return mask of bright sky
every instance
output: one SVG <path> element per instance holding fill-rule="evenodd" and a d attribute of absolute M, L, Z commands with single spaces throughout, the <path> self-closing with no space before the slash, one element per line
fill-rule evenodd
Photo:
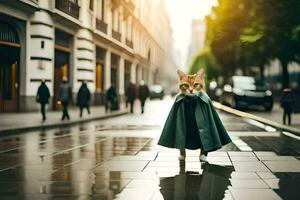
<path fill-rule="evenodd" d="M 192 19 L 203 19 L 206 15 L 210 13 L 211 8 L 213 5 L 217 5 L 217 0 L 165 0 L 166 6 L 171 22 L 171 26 L 173 30 L 174 48 L 178 50 L 180 54 L 180 59 L 178 60 L 179 64 L 182 68 L 185 63 L 188 51 L 188 46 L 190 41 L 191 31 L 191 25 Z"/>

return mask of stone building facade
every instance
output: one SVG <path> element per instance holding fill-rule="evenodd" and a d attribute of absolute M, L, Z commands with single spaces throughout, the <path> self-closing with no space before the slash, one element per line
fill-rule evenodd
<path fill-rule="evenodd" d="M 122 101 L 126 86 L 130 81 L 138 84 L 142 79 L 149 85 L 159 81 L 159 73 L 167 61 L 170 45 L 163 39 L 171 35 L 171 31 L 166 14 L 159 15 L 167 19 L 161 19 L 165 24 L 159 27 L 159 31 L 154 30 L 157 26 L 155 20 L 158 12 L 166 12 L 164 8 L 159 5 L 158 0 L 2 0 L 0 6 L 0 112 L 7 112 L 28 111 L 36 109 L 35 97 L 37 89 L 42 79 L 46 80 L 52 97 L 51 108 L 56 109 L 60 107 L 57 103 L 59 86 L 63 77 L 67 77 L 72 87 L 73 94 L 76 95 L 82 81 L 87 82 L 89 88 L 93 94 L 93 104 L 98 105 L 104 104 L 106 91 L 111 85 L 115 86 Z"/>

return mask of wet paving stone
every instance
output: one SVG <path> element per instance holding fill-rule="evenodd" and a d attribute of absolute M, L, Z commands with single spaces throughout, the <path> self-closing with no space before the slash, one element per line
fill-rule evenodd
<path fill-rule="evenodd" d="M 296 161 L 263 161 L 264 164 L 273 172 L 300 172 L 300 161 L 298 160 Z"/>
<path fill-rule="evenodd" d="M 234 143 L 228 145 L 217 151 L 208 153 L 208 163 L 202 165 L 199 160 L 200 151 L 188 150 L 185 162 L 178 160 L 179 150 L 162 147 L 157 145 L 161 127 L 150 123 L 146 112 L 144 116 L 136 115 L 121 116 L 113 120 L 96 121 L 76 126 L 67 127 L 60 129 L 51 129 L 40 132 L 30 132 L 16 136 L 8 136 L 0 137 L 0 167 L 9 167 L 4 171 L 0 171 L 0 199 L 36 199 L 41 200 L 64 199 L 101 199 L 106 200 L 121 199 L 130 200 L 197 199 L 242 199 L 297 199 L 300 195 L 300 170 L 298 158 L 300 154 L 299 141 L 283 135 L 278 131 L 269 132 L 254 123 L 249 123 L 242 119 L 222 112 L 221 117 Z"/>
<path fill-rule="evenodd" d="M 267 172 L 271 171 L 261 162 L 257 161 L 251 161 L 249 162 L 233 162 L 233 165 L 236 171 L 241 172 Z"/>
<path fill-rule="evenodd" d="M 253 180 L 252 178 L 251 180 L 247 179 L 241 180 L 243 179 L 233 179 L 231 180 L 230 180 L 232 187 L 237 189 L 242 188 L 251 189 L 268 188 L 270 187 L 262 180 L 258 179 Z"/>
<path fill-rule="evenodd" d="M 230 159 L 234 162 L 245 161 L 249 162 L 250 161 L 258 161 L 257 157 L 253 156 L 243 156 L 245 157 L 241 156 L 231 156 Z"/>
<path fill-rule="evenodd" d="M 276 179 L 277 178 L 273 173 L 269 172 L 256 172 L 260 178 L 265 179 L 263 180 L 272 179 Z"/>
<path fill-rule="evenodd" d="M 102 165 L 96 168 L 95 170 L 106 171 L 141 171 L 146 167 L 149 162 L 150 161 L 107 161 Z"/>
<path fill-rule="evenodd" d="M 252 179 L 260 179 L 258 175 L 256 174 L 258 173 L 252 172 L 235 172 L 235 171 L 231 173 L 231 178 L 234 179 L 238 179 L 236 180 L 243 179 L 247 179 L 245 180 Z"/>
<path fill-rule="evenodd" d="M 230 188 L 230 191 L 234 199 L 241 200 L 254 200 L 252 199 L 259 200 L 281 200 L 280 196 L 277 195 L 273 190 L 269 189 L 242 189 Z"/>
<path fill-rule="evenodd" d="M 297 161 L 297 159 L 295 157 L 291 156 L 258 156 L 259 158 L 259 160 L 264 161 Z"/>

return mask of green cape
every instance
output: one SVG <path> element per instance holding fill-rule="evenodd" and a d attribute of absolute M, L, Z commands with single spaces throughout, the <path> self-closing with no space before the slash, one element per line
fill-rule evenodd
<path fill-rule="evenodd" d="M 171 109 L 168 117 L 166 121 L 160 138 L 158 144 L 167 147 L 172 148 L 185 149 L 183 148 L 192 149 L 197 149 L 201 148 L 206 152 L 214 151 L 231 142 L 231 140 L 218 115 L 208 95 L 204 92 L 201 92 L 196 95 L 192 96 L 184 94 L 178 95 Z"/>

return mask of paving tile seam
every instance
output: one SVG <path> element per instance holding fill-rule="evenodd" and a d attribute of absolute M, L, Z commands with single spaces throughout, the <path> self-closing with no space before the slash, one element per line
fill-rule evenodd
<path fill-rule="evenodd" d="M 83 148 L 81 147 L 85 147 L 91 144 L 95 144 L 101 142 L 106 141 L 106 138 L 103 138 L 96 142 L 91 142 L 84 145 L 82 145 L 68 149 L 58 152 L 46 155 L 45 157 L 50 157 L 50 158 L 57 155 L 62 154 L 66 152 L 72 151 L 78 149 Z M 26 162 L 24 162 L 22 163 L 21 163 L 17 165 L 3 169 L 0 169 L 0 172 L 15 168 L 18 167 L 26 165 L 24 164 Z M 32 162 L 37 161 L 42 158 L 37 158 L 32 160 L 30 161 Z"/>
<path fill-rule="evenodd" d="M 71 135 L 67 134 L 69 135 L 62 135 L 54 136 L 50 138 L 46 138 L 48 139 L 41 141 L 43 142 L 47 142 L 48 140 L 48 142 L 54 139 L 58 139 L 66 137 L 71 137 Z M 91 134 L 92 133 L 87 133 L 91 131 L 92 132 L 98 131 L 96 130 L 85 130 L 83 131 L 79 131 L 71 134 L 78 134 L 78 136 L 82 136 Z M 2 151 L 0 151 L 0 154 L 5 153 L 12 151 L 22 149 L 26 147 L 24 146 L 20 147 L 15 148 Z M 39 144 L 42 142 L 40 141 L 37 143 L 35 144 Z M 4 135 L 3 137 L 5 137 Z"/>
<path fill-rule="evenodd" d="M 109 118 L 116 117 L 128 114 L 130 112 L 126 111 L 121 111 L 123 112 L 118 112 L 114 113 L 106 114 L 106 116 L 96 116 L 88 118 L 83 119 L 79 119 L 71 121 L 67 122 L 69 121 L 62 122 L 60 121 L 56 123 L 50 124 L 41 124 L 33 126 L 28 126 L 30 125 L 25 126 L 23 125 L 20 127 L 16 127 L 4 129 L 0 130 L 0 133 L 5 133 L 5 135 L 7 135 L 25 133 L 29 131 L 40 130 L 42 129 L 47 130 L 56 128 L 64 126 L 71 126 L 75 124 L 81 123 L 85 123 L 93 121 L 109 119 Z"/>
<path fill-rule="evenodd" d="M 233 165 L 233 161 L 232 161 L 231 157 L 227 151 L 226 150 L 226 154 L 229 159 L 231 164 Z"/>
<path fill-rule="evenodd" d="M 104 164 L 105 161 L 104 161 L 103 162 L 96 165 L 92 168 L 90 170 L 94 171 L 97 167 L 99 167 L 103 164 Z M 108 159 L 106 161 L 111 161 L 115 156 L 113 156 Z M 137 152 L 136 151 L 135 156 L 139 151 L 138 149 Z M 139 148 L 141 149 L 144 147 Z M 119 155 L 115 155 L 117 156 Z M 147 143 L 147 142 L 146 141 L 146 143 Z M 120 155 L 121 155 L 121 154 L 120 153 Z"/>
<path fill-rule="evenodd" d="M 6 150 L 0 151 L 0 155 L 3 154 L 8 153 L 12 151 L 21 150 L 19 149 L 23 149 L 27 148 L 24 146 L 20 146 L 22 147 L 17 147 L 12 149 L 8 149 Z"/>

